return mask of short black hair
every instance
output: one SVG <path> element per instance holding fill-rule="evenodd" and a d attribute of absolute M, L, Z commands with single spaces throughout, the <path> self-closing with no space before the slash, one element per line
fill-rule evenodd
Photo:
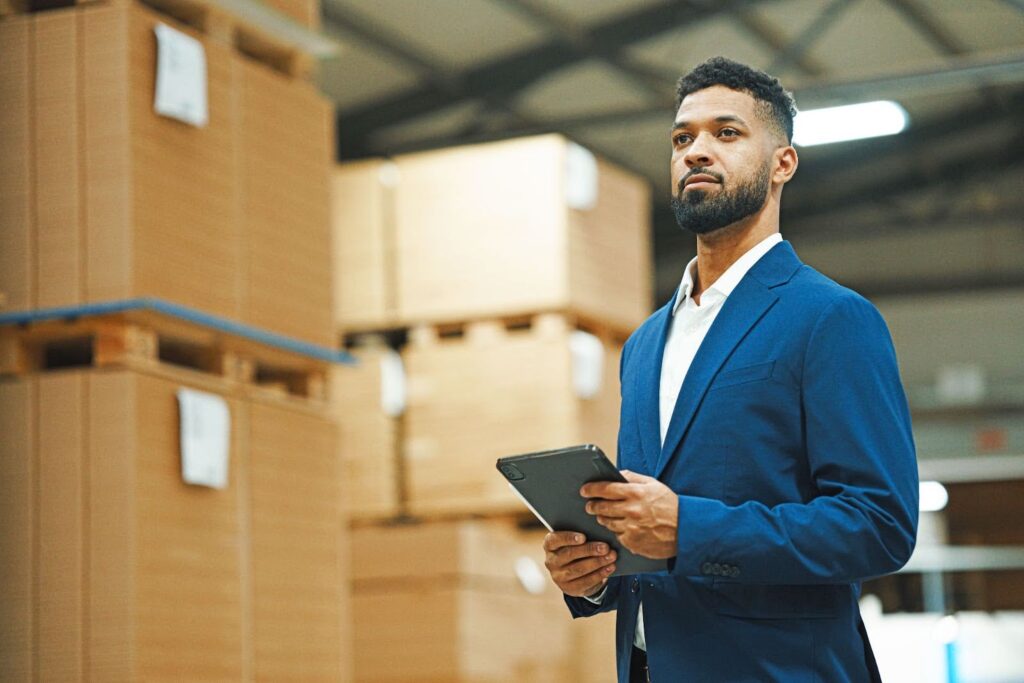
<path fill-rule="evenodd" d="M 686 96 L 698 91 L 718 85 L 749 94 L 760 104 L 768 122 L 776 127 L 788 144 L 792 143 L 793 123 L 797 110 L 792 94 L 784 89 L 778 79 L 764 72 L 721 56 L 716 56 L 705 61 L 679 79 L 676 92 L 676 111 Z"/>

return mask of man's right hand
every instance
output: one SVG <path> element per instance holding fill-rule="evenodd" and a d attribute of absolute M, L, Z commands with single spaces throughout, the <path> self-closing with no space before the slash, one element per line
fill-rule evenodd
<path fill-rule="evenodd" d="M 567 595 L 578 597 L 593 596 L 600 592 L 606 583 L 609 575 L 614 571 L 616 555 L 604 542 L 587 542 L 583 534 L 576 532 L 559 532 L 550 532 L 545 536 L 543 546 L 546 552 L 545 564 L 555 584 Z"/>

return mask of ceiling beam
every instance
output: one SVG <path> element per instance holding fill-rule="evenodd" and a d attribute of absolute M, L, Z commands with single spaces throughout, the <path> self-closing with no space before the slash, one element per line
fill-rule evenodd
<path fill-rule="evenodd" d="M 338 137 L 340 157 L 349 158 L 367 155 L 366 140 L 374 130 L 414 119 L 470 99 L 482 99 L 490 101 L 509 101 L 521 91 L 555 70 L 580 62 L 588 57 L 588 53 L 576 48 L 560 37 L 545 43 L 461 72 L 448 81 L 449 87 L 432 79 L 408 91 L 387 99 L 339 113 Z M 756 1 L 764 2 L 769 0 L 727 0 L 710 4 L 692 4 L 675 0 L 662 1 L 613 18 L 581 32 L 585 40 L 608 51 L 618 50 L 673 29 L 744 8 Z M 329 10 L 325 8 L 325 17 L 346 27 L 345 17 L 336 8 Z"/>
<path fill-rule="evenodd" d="M 777 29 L 751 11 L 736 13 L 734 20 L 744 31 L 767 46 L 776 54 L 783 54 L 787 47 L 788 41 Z M 825 72 L 824 66 L 817 60 L 805 54 L 794 56 L 792 61 L 801 72 L 811 77 L 822 77 Z"/>
<path fill-rule="evenodd" d="M 848 9 L 854 5 L 857 0 L 832 0 L 815 18 L 812 22 L 797 35 L 773 61 L 766 71 L 772 74 L 780 72 L 792 64 L 798 63 L 820 39 L 828 28 Z"/>
<path fill-rule="evenodd" d="M 993 56 L 950 58 L 942 67 L 884 74 L 864 79 L 845 81 L 824 81 L 809 84 L 794 91 L 797 102 L 803 108 L 915 94 L 975 90 L 981 82 L 989 86 L 1024 83 L 1024 52 L 1008 52 Z M 642 105 L 591 114 L 546 119 L 533 126 L 511 127 L 492 133 L 491 138 L 520 136 L 553 131 L 571 132 L 586 127 L 622 124 L 640 119 L 661 116 L 668 122 L 672 114 L 671 107 Z M 421 148 L 444 146 L 446 138 L 426 139 L 412 143 Z"/>
<path fill-rule="evenodd" d="M 795 196 L 791 195 L 782 212 L 782 219 L 788 225 L 797 226 L 821 216 L 843 211 L 857 205 L 881 202 L 929 187 L 959 185 L 974 176 L 996 172 L 1003 168 L 1024 161 L 1024 134 L 1019 133 L 1009 140 L 1000 140 L 989 147 L 974 149 L 970 155 L 955 154 L 932 165 L 917 167 L 909 171 L 903 170 L 897 174 L 887 173 L 875 174 L 870 171 L 884 166 L 881 159 L 867 159 L 861 162 L 863 182 L 827 183 L 828 174 L 815 168 L 813 177 L 827 180 L 809 185 L 806 190 Z M 933 151 L 939 140 L 922 137 L 912 145 L 893 152 L 903 158 L 915 158 L 915 148 L 923 155 L 928 151 Z M 969 128 L 963 128 L 966 135 Z"/>
<path fill-rule="evenodd" d="M 966 53 L 967 49 L 959 39 L 942 24 L 938 21 L 932 12 L 931 12 L 917 0 L 886 0 L 888 5 L 902 14 L 913 26 L 924 37 L 941 53 L 945 55 L 961 55 Z"/>
<path fill-rule="evenodd" d="M 503 4 L 518 12 L 533 22 L 542 26 L 580 52 L 584 58 L 599 58 L 629 78 L 655 100 L 672 102 L 673 80 L 665 78 L 662 73 L 631 61 L 624 56 L 620 46 L 609 47 L 592 40 L 588 32 L 564 13 L 552 6 L 535 0 L 503 0 Z"/>

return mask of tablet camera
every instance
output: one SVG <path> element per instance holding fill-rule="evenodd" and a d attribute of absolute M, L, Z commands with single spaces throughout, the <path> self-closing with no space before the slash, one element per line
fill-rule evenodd
<path fill-rule="evenodd" d="M 501 471 L 506 478 L 511 481 L 516 481 L 525 479 L 525 475 L 515 466 L 510 464 L 503 464 L 500 468 Z"/>

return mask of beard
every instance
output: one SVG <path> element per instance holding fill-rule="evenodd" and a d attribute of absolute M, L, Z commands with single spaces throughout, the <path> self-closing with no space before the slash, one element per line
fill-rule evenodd
<path fill-rule="evenodd" d="M 672 198 L 670 204 L 678 225 L 683 229 L 698 235 L 704 235 L 724 228 L 752 215 L 761 209 L 767 201 L 767 195 L 770 184 L 770 163 L 766 162 L 749 181 L 741 182 L 731 189 L 722 181 L 722 189 L 713 195 L 700 189 L 684 192 L 681 187 Z M 699 173 L 711 173 L 704 169 L 697 168 L 690 171 L 680 184 L 689 176 Z M 720 179 L 720 174 L 712 174 Z"/>

